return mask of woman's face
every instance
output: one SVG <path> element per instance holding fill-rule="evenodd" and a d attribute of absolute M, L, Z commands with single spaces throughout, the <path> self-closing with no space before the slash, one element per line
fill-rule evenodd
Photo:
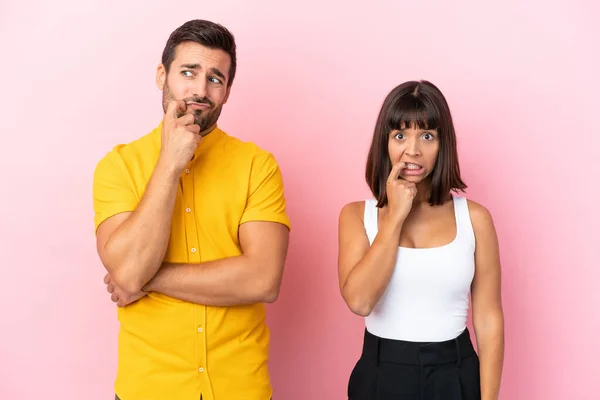
<path fill-rule="evenodd" d="M 388 152 L 392 166 L 397 164 L 404 163 L 399 176 L 404 179 L 416 184 L 424 181 L 432 172 L 435 166 L 439 150 L 439 138 L 437 129 L 416 129 L 409 127 L 405 129 L 393 130 L 389 133 L 388 142 Z"/>

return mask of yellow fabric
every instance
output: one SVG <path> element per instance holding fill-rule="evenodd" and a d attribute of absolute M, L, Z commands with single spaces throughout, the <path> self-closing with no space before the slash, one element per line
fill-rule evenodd
<path fill-rule="evenodd" d="M 268 368 L 269 330 L 265 323 L 266 315 L 264 304 L 230 307 L 214 307 L 194 304 L 151 292 L 136 303 L 117 310 L 120 323 L 117 377 L 114 390 L 122 400 L 198 400 L 202 394 L 204 400 L 268 400 L 272 394 Z M 290 228 L 280 170 L 273 156 L 255 145 L 240 141 L 217 128 L 202 139 L 191 162 L 182 173 L 174 211 L 171 235 L 165 261 L 176 263 L 198 263 L 240 255 L 238 236 L 239 224 L 250 221 L 269 221 L 281 223 Z M 96 229 L 106 219 L 116 214 L 134 210 L 141 198 L 158 159 L 161 139 L 161 124 L 149 134 L 129 144 L 117 146 L 100 161 L 95 170 L 93 191 Z"/>

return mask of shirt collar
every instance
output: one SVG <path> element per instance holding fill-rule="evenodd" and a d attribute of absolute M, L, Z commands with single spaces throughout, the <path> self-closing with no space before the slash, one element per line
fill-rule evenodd
<path fill-rule="evenodd" d="M 194 154 L 197 156 L 208 151 L 214 147 L 226 134 L 215 124 L 215 128 L 203 137 L 196 149 Z M 156 144 L 157 144 L 159 149 L 161 145 L 162 121 L 161 121 L 152 133 Z"/>

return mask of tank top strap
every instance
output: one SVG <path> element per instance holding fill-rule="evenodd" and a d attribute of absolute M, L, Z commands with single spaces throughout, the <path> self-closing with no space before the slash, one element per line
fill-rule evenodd
<path fill-rule="evenodd" d="M 372 244 L 377 234 L 378 230 L 378 208 L 376 207 L 377 203 L 377 199 L 365 199 L 364 216 L 364 225 L 370 244 Z"/>
<path fill-rule="evenodd" d="M 475 237 L 470 216 L 470 214 L 466 197 L 460 196 L 453 196 L 455 214 L 457 229 L 457 239 L 462 240 L 466 240 L 471 243 L 475 243 Z"/>

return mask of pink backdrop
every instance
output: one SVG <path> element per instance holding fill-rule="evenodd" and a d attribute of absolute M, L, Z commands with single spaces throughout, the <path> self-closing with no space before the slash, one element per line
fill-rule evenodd
<path fill-rule="evenodd" d="M 23 2 L 3 0 L 0 6 L 2 110 L 0 252 L 2 259 L 2 287 L 0 297 L 0 399 L 110 399 L 115 371 L 117 322 L 115 310 L 102 283 L 103 269 L 95 253 L 91 195 L 92 173 L 96 162 L 116 143 L 130 141 L 152 129 L 161 117 L 160 94 L 154 85 L 155 68 L 169 32 L 189 18 L 207 18 L 223 23 L 236 34 L 239 50 L 239 72 L 220 124 L 228 133 L 253 141 L 275 153 L 282 167 L 294 230 L 280 300 L 269 308 L 272 343 L 271 371 L 277 400 L 344 399 L 348 375 L 360 351 L 363 322 L 346 309 L 336 285 L 337 215 L 344 203 L 369 196 L 363 177 L 365 156 L 378 110 L 387 92 L 402 80 L 430 79 L 446 93 L 456 122 L 462 166 L 471 198 L 487 205 L 495 217 L 501 243 L 507 344 L 502 400 L 592 400 L 597 393 L 600 319 L 598 207 L 598 95 L 600 88 L 598 74 L 599 8 L 590 1 L 507 0 L 490 6 L 480 1 L 391 1 L 357 7 L 345 1 L 244 2 L 88 1 Z"/>

